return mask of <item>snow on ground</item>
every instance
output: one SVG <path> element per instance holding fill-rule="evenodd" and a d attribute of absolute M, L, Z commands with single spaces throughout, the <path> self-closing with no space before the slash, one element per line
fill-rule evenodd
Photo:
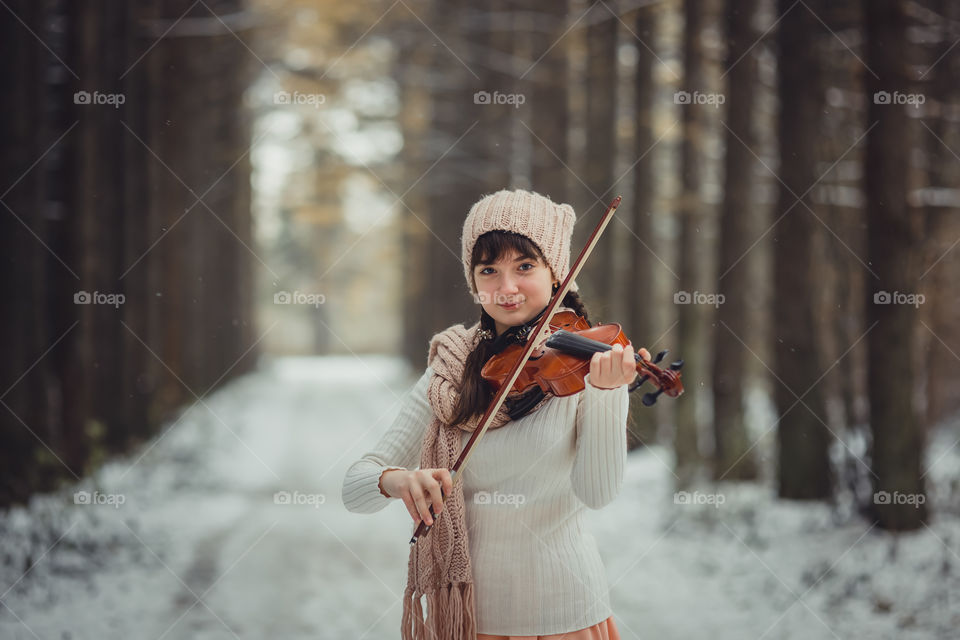
<path fill-rule="evenodd" d="M 411 525 L 399 502 L 373 515 L 350 514 L 339 500 L 343 473 L 385 430 L 417 375 L 389 357 L 274 360 L 186 410 L 147 446 L 60 493 L 38 497 L 0 516 L 0 639 L 228 638 L 397 639 Z M 960 506 L 957 502 L 960 452 L 952 446 L 960 434 L 955 423 L 944 428 L 928 454 L 935 520 L 919 532 L 895 536 L 871 527 L 863 518 L 823 505 L 778 501 L 767 486 L 726 484 L 698 487 L 687 505 L 675 500 L 669 450 L 659 447 L 630 453 L 622 495 L 608 507 L 592 513 L 591 527 L 607 567 L 615 619 L 624 639 L 960 638 Z"/>

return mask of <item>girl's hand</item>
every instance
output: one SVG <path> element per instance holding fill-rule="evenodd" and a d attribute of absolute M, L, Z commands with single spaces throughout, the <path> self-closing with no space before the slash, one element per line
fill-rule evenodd
<path fill-rule="evenodd" d="M 402 499 L 415 524 L 419 525 L 422 518 L 429 527 L 434 523 L 428 509 L 432 504 L 434 514 L 439 514 L 443 507 L 443 496 L 452 493 L 452 480 L 448 469 L 435 468 L 418 470 L 390 469 L 381 474 L 380 486 L 390 497 Z"/>
<path fill-rule="evenodd" d="M 630 384 L 636 377 L 636 363 L 632 344 L 628 344 L 626 348 L 619 344 L 614 344 L 610 350 L 593 354 L 590 365 L 590 383 L 597 388 L 606 389 L 612 389 L 617 388 L 624 384 Z M 645 360 L 650 360 L 650 354 L 644 347 L 637 352 Z"/>

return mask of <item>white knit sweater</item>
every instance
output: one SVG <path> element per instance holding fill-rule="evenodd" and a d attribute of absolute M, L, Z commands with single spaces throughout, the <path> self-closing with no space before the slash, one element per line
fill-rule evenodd
<path fill-rule="evenodd" d="M 538 410 L 498 429 L 487 431 L 472 453 L 462 475 L 479 633 L 499 635 L 547 635 L 579 630 L 607 619 L 611 614 L 606 573 L 593 536 L 584 530 L 585 508 L 598 509 L 612 501 L 621 490 L 626 453 L 627 385 L 612 389 L 600 389 L 591 385 L 587 374 L 585 390 L 573 396 L 552 398 Z M 341 495 L 348 511 L 371 514 L 396 500 L 384 497 L 377 488 L 381 474 L 388 468 L 418 468 L 422 436 L 433 415 L 425 394 L 432 370 L 428 367 L 401 406 L 395 421 L 374 448 L 347 469 Z M 465 446 L 470 434 L 464 431 L 462 442 Z"/>

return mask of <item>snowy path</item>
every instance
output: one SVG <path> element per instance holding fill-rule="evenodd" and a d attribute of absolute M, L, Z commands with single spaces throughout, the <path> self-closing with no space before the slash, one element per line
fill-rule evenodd
<path fill-rule="evenodd" d="M 339 500 L 344 470 L 379 437 L 414 379 L 393 359 L 369 357 L 364 359 L 282 360 L 236 382 L 190 410 L 149 448 L 107 466 L 96 479 L 61 495 L 45 496 L 0 518 L 2 542 L 0 638 L 84 639 L 127 638 L 298 638 L 397 639 L 410 531 L 407 514 L 399 503 L 371 516 L 348 513 Z M 954 638 L 960 625 L 960 525 L 956 516 L 942 515 L 930 529 L 895 541 L 857 518 L 836 525 L 825 506 L 780 504 L 762 487 L 721 487 L 724 505 L 674 505 L 668 451 L 658 448 L 631 454 L 623 494 L 590 522 L 608 569 L 614 614 L 623 639 Z M 73 503 L 73 490 L 100 491 L 100 500 L 123 500 L 123 505 Z M 955 455 L 951 452 L 934 470 L 956 475 Z M 277 504 L 274 493 L 287 491 L 293 504 Z"/>

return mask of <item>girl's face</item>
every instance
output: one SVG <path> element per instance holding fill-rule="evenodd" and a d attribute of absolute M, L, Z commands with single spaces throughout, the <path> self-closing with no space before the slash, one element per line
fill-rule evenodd
<path fill-rule="evenodd" d="M 515 251 L 505 253 L 498 261 L 492 264 L 476 264 L 473 270 L 474 281 L 478 291 L 477 297 L 484 310 L 495 320 L 497 335 L 512 326 L 521 325 L 536 316 L 549 302 L 552 292 L 553 277 L 550 268 L 541 259 L 522 257 Z"/>

